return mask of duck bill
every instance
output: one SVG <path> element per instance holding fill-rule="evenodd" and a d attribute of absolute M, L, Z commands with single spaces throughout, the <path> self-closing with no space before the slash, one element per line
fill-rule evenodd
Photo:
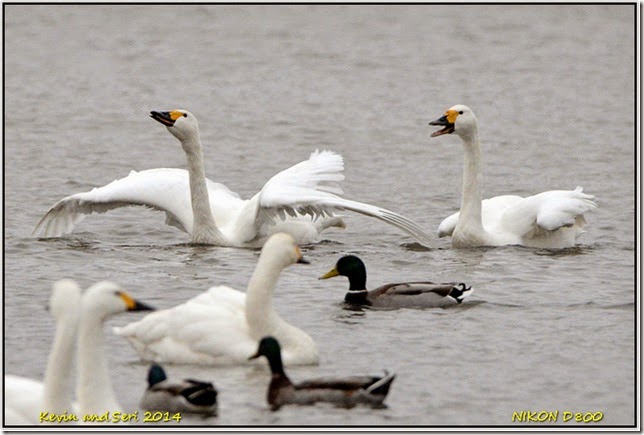
<path fill-rule="evenodd" d="M 339 273 L 335 267 L 334 268 L 330 270 L 330 271 L 323 275 L 318 278 L 319 280 L 331 278 L 339 275 Z"/>
<path fill-rule="evenodd" d="M 260 357 L 261 356 L 259 352 L 258 352 L 254 354 L 248 358 L 248 360 L 252 360 Z"/>
<path fill-rule="evenodd" d="M 156 121 L 168 127 L 172 127 L 174 125 L 175 119 L 172 117 L 170 112 L 166 111 L 151 111 L 150 116 L 152 118 Z"/>
<path fill-rule="evenodd" d="M 454 123 L 450 123 L 447 118 L 447 115 L 445 115 L 440 118 L 436 120 L 429 123 L 429 125 L 438 126 L 443 126 L 444 128 L 440 130 L 436 131 L 431 134 L 431 137 L 435 137 L 440 136 L 446 134 L 450 134 L 454 132 Z"/>

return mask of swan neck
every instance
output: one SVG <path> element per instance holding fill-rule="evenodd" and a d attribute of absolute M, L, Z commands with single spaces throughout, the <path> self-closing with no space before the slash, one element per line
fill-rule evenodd
<path fill-rule="evenodd" d="M 187 157 L 192 210 L 193 214 L 192 242 L 197 243 L 220 244 L 224 241 L 222 235 L 218 229 L 211 211 L 210 202 L 205 173 L 203 156 L 201 144 L 199 137 L 195 136 L 181 142 Z"/>
<path fill-rule="evenodd" d="M 113 391 L 108 369 L 105 351 L 104 335 L 102 330 L 103 319 L 100 314 L 87 310 L 82 313 L 79 330 L 78 345 L 78 360 L 79 368 L 78 398 L 82 413 L 96 413 L 101 414 L 107 411 L 113 412 L 120 410 Z"/>
<path fill-rule="evenodd" d="M 274 262 L 268 255 L 260 255 L 256 268 L 250 280 L 247 291 L 246 302 L 246 318 L 249 326 L 250 334 L 253 338 L 258 340 L 272 331 L 281 320 L 278 314 L 274 311 L 272 303 L 274 290 L 278 280 L 282 268 Z"/>
<path fill-rule="evenodd" d="M 76 339 L 79 318 L 77 310 L 59 321 L 48 361 L 44 379 L 44 386 L 43 411 L 58 414 L 64 413 L 65 411 L 72 412 L 71 407 L 73 396 L 71 375 L 73 364 L 74 346 Z"/>
<path fill-rule="evenodd" d="M 482 229 L 482 205 L 481 184 L 482 176 L 480 144 L 478 132 L 475 128 L 472 133 L 468 135 L 462 136 L 465 151 L 464 156 L 464 164 L 461 206 L 459 220 L 459 225 L 467 224 Z"/>

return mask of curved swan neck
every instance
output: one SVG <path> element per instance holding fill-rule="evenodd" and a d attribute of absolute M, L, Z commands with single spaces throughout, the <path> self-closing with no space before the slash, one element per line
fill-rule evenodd
<path fill-rule="evenodd" d="M 76 339 L 79 317 L 78 312 L 73 312 L 63 318 L 58 323 L 52 349 L 49 355 L 44 381 L 44 396 L 42 406 L 42 411 L 59 414 L 63 413 L 66 411 L 71 412 L 71 406 L 73 395 L 71 377 L 73 362 L 74 346 Z"/>
<path fill-rule="evenodd" d="M 120 409 L 113 390 L 109 374 L 105 352 L 104 335 L 102 329 L 103 318 L 98 314 L 90 310 L 82 313 L 79 327 L 78 348 L 79 381 L 78 386 L 78 399 L 80 403 L 81 413 L 90 413 L 103 414 L 106 410 L 111 413 Z"/>
<path fill-rule="evenodd" d="M 187 157 L 191 198 L 191 202 L 193 214 L 193 225 L 191 239 L 192 243 L 223 244 L 223 236 L 217 227 L 210 207 L 210 203 L 205 173 L 201 143 L 198 135 L 181 141 L 182 145 Z"/>
<path fill-rule="evenodd" d="M 463 174 L 462 197 L 458 226 L 467 225 L 483 231 L 482 222 L 482 203 L 481 186 L 482 174 L 481 163 L 480 142 L 477 128 L 476 127 L 468 134 L 464 134 L 461 136 L 464 146 L 464 165 Z"/>
<path fill-rule="evenodd" d="M 280 322 L 280 317 L 273 309 L 272 301 L 274 290 L 278 280 L 282 267 L 276 264 L 274 260 L 268 255 L 260 255 L 256 268 L 250 280 L 247 291 L 246 299 L 245 312 L 250 331 L 251 336 L 258 339 L 270 332 L 276 323 Z"/>

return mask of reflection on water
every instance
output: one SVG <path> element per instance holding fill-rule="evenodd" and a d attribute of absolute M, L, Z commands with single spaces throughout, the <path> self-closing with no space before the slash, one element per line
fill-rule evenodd
<path fill-rule="evenodd" d="M 309 155 L 315 149 L 331 149 L 345 156 L 345 196 L 402 213 L 433 234 L 442 220 L 459 208 L 463 151 L 457 137 L 433 144 L 427 123 L 455 103 L 472 106 L 480 120 L 483 157 L 483 196 L 534 194 L 547 189 L 571 189 L 580 184 L 601 206 L 586 217 L 588 225 L 576 248 L 555 251 L 513 247 L 452 250 L 445 238 L 426 248 L 379 221 L 345 212 L 347 229 L 326 232 L 322 242 L 303 248 L 311 266 L 284 270 L 274 293 L 274 306 L 281 316 L 311 335 L 320 347 L 321 365 L 288 370 L 295 380 L 335 374 L 374 373 L 386 368 L 398 373 L 384 410 L 286 407 L 273 414 L 264 401 L 270 376 L 266 367 L 168 366 L 173 376 L 212 380 L 220 392 L 219 417 L 206 419 L 187 415 L 180 425 L 338 426 L 510 425 L 513 411 L 525 409 L 602 410 L 606 426 L 634 423 L 634 212 L 634 173 L 634 120 L 613 106 L 634 107 L 633 5 L 522 5 L 155 5 L 7 5 L 5 9 L 5 162 L 4 355 L 6 372 L 42 379 L 53 333 L 52 318 L 34 314 L 32 306 L 45 306 L 52 282 L 63 277 L 76 278 L 84 288 L 104 278 L 122 283 L 136 296 L 161 308 L 173 307 L 217 284 L 245 290 L 260 251 L 188 245 L 186 234 L 165 225 L 163 213 L 130 208 L 87 217 L 70 236 L 48 240 L 27 238 L 38 221 L 59 198 L 108 183 L 135 170 L 163 167 L 185 167 L 185 158 L 176 140 L 147 117 L 150 110 L 185 107 L 199 117 L 207 175 L 249 198 L 272 176 Z M 475 291 L 463 304 L 447 309 L 374 310 L 344 306 L 342 289 L 316 278 L 345 253 L 357 253 L 369 266 L 369 284 L 412 279 L 467 282 Z M 105 327 L 110 373 L 117 396 L 126 410 L 137 410 L 148 368 L 111 328 L 141 318 L 134 314 L 112 318 Z M 598 122 L 623 128 L 597 129 Z M 170 37 L 159 29 L 173 29 L 177 37 Z"/>

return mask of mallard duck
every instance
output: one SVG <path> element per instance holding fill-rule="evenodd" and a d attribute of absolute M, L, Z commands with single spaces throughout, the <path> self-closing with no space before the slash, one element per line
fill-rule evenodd
<path fill-rule="evenodd" d="M 127 176 L 101 187 L 66 197 L 55 203 L 33 230 L 33 234 L 45 237 L 58 237 L 73 230 L 75 225 L 86 216 L 95 212 L 101 213 L 120 207 L 138 205 L 164 211 L 167 217 L 166 223 L 190 234 L 192 243 L 236 247 L 261 247 L 269 236 L 277 232 L 290 233 L 300 245 L 318 241 L 321 232 L 330 227 L 344 227 L 344 221 L 333 213 L 339 210 L 348 210 L 381 220 L 410 234 L 423 244 L 428 245 L 431 239 L 419 226 L 403 216 L 383 208 L 342 198 L 339 182 L 343 180 L 344 163 L 341 155 L 329 151 L 313 152 L 309 158 L 273 176 L 258 193 L 248 200 L 243 199 L 223 185 L 208 180 L 205 175 L 202 149 L 197 118 L 187 110 L 151 111 L 151 117 L 166 127 L 169 132 L 179 140 L 187 158 L 188 170 L 164 168 L 151 169 L 139 172 L 133 171 Z"/>
<path fill-rule="evenodd" d="M 563 248 L 573 246 L 585 223 L 584 213 L 591 211 L 597 207 L 593 196 L 583 193 L 582 188 L 578 187 L 574 190 L 558 190 L 548 191 L 524 198 L 513 195 L 498 196 L 482 201 L 481 188 L 482 173 L 480 144 L 477 119 L 471 109 L 463 105 L 455 105 L 446 111 L 445 115 L 429 124 L 444 127 L 430 135 L 434 137 L 455 133 L 461 138 L 465 150 L 461 207 L 459 212 L 452 215 L 443 220 L 438 229 L 438 237 L 451 236 L 453 247 L 464 247 L 518 245 L 542 248 Z"/>
<path fill-rule="evenodd" d="M 223 365 L 248 364 L 248 355 L 255 350 L 259 339 L 268 334 L 276 335 L 284 345 L 284 360 L 287 365 L 299 365 L 318 364 L 319 357 L 316 343 L 307 333 L 284 320 L 273 308 L 273 294 L 282 269 L 296 263 L 308 263 L 290 235 L 279 233 L 270 237 L 263 247 L 246 292 L 236 290 L 226 286 L 216 286 L 180 305 L 153 313 L 136 322 L 115 329 L 116 334 L 126 337 L 137 351 L 143 360 L 163 363 Z"/>
<path fill-rule="evenodd" d="M 366 290 L 366 283 L 367 275 L 365 266 L 360 258 L 354 255 L 347 255 L 340 258 L 333 268 L 318 279 L 326 279 L 337 276 L 346 276 L 349 280 L 349 290 L 345 296 L 345 302 L 354 305 L 364 305 L 387 308 L 418 308 L 443 307 L 460 303 L 473 291 L 464 283 L 444 283 L 422 282 L 393 283 L 384 285 L 372 290 Z"/>
<path fill-rule="evenodd" d="M 149 369 L 147 378 L 148 382 L 148 386 L 141 400 L 141 407 L 145 410 L 151 411 L 174 412 L 187 412 L 205 414 L 209 415 L 216 414 L 217 408 L 217 391 L 212 383 L 190 379 L 186 379 L 177 382 L 169 381 L 163 368 L 157 364 L 152 364 Z"/>
<path fill-rule="evenodd" d="M 311 405 L 317 402 L 327 402 L 344 407 L 352 407 L 358 404 L 366 404 L 374 406 L 382 406 L 395 375 L 385 372 L 385 376 L 353 376 L 341 378 L 318 378 L 293 384 L 284 371 L 279 343 L 275 338 L 268 336 L 260 340 L 257 352 L 248 359 L 254 359 L 264 355 L 269 363 L 272 375 L 267 394 L 267 401 L 273 411 L 286 404 Z"/>

